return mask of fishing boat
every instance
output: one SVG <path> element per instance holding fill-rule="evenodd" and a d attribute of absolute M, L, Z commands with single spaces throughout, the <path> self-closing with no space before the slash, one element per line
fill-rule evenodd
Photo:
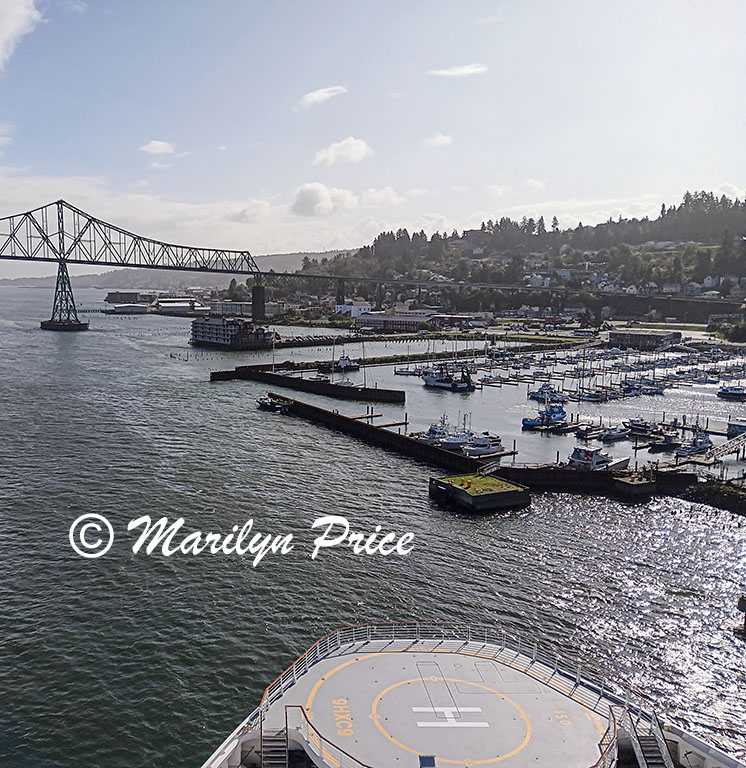
<path fill-rule="evenodd" d="M 430 445 L 434 445 L 438 443 L 449 435 L 451 431 L 447 415 L 443 414 L 439 421 L 431 423 L 427 431 L 410 433 L 408 436 L 426 443 Z"/>
<path fill-rule="evenodd" d="M 626 469 L 631 457 L 614 458 L 608 454 L 602 453 L 602 448 L 589 448 L 576 446 L 568 459 L 566 467 L 583 471 L 602 471 L 621 470 Z"/>
<path fill-rule="evenodd" d="M 476 386 L 471 378 L 469 372 L 466 368 L 462 368 L 460 372 L 451 373 L 446 366 L 441 366 L 435 371 L 423 373 L 422 377 L 424 386 L 428 388 L 443 389 L 461 392 L 470 392 L 475 390 Z"/>
<path fill-rule="evenodd" d="M 746 418 L 732 418 L 727 425 L 727 437 L 730 439 L 746 432 Z"/>
<path fill-rule="evenodd" d="M 342 355 L 335 363 L 327 362 L 322 362 L 317 365 L 318 371 L 322 373 L 337 372 L 341 372 L 346 373 L 359 370 L 360 366 L 359 362 L 353 360 L 346 355 Z"/>
<path fill-rule="evenodd" d="M 537 646 L 535 634 L 517 635 L 505 626 L 493 625 L 411 623 L 363 624 L 340 628 L 320 638 L 266 688 L 259 702 L 204 762 L 201 768 L 348 768 L 400 766 L 406 768 L 476 765 L 522 768 L 537 766 L 613 768 L 617 766 L 695 766 L 711 768 L 744 768 L 744 764 L 658 715 L 641 695 L 623 683 L 586 668 L 580 659 L 563 655 L 557 648 Z"/>
<path fill-rule="evenodd" d="M 707 453 L 713 446 L 712 440 L 706 432 L 699 429 L 692 438 L 679 449 L 675 452 L 677 457 L 683 457 L 699 455 Z"/>
<path fill-rule="evenodd" d="M 562 405 L 548 405 L 544 408 L 539 410 L 537 417 L 531 418 L 522 418 L 522 427 L 528 429 L 533 429 L 546 427 L 557 426 L 564 423 L 566 419 L 566 411 Z"/>
<path fill-rule="evenodd" d="M 568 401 L 568 397 L 560 392 L 552 385 L 548 382 L 544 382 L 538 389 L 528 392 L 528 398 L 546 403 L 564 403 Z"/>

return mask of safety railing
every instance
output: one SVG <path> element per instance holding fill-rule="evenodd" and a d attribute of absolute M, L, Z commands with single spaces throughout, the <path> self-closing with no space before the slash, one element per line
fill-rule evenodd
<path fill-rule="evenodd" d="M 565 694 L 572 689 L 585 705 L 594 710 L 600 709 L 604 717 L 609 703 L 626 706 L 638 717 L 651 718 L 642 695 L 623 685 L 609 683 L 601 673 L 560 654 L 547 652 L 534 642 L 492 626 L 464 624 L 443 624 L 412 622 L 369 624 L 344 627 L 327 634 L 315 643 L 266 688 L 259 708 L 264 712 L 318 662 L 343 650 L 375 642 L 409 642 L 408 647 L 422 652 L 439 650 L 464 651 L 466 646 L 477 644 L 484 646 L 478 650 L 480 656 L 500 659 L 511 653 L 530 660 L 524 671 Z M 444 647 L 443 643 L 455 643 L 455 646 Z M 421 645 L 436 642 L 434 647 Z M 473 648 L 467 652 L 477 654 Z"/>
<path fill-rule="evenodd" d="M 613 708 L 609 707 L 609 723 L 599 745 L 601 750 L 601 754 L 598 760 L 591 768 L 613 768 L 617 765 L 618 751 L 618 741 L 616 717 Z"/>
<path fill-rule="evenodd" d="M 332 764 L 335 768 L 372 768 L 357 759 L 322 735 L 309 720 L 303 707 L 298 705 L 287 705 L 285 709 L 286 727 L 288 736 L 293 732 L 298 734 L 300 738 L 321 760 L 324 765 Z"/>
<path fill-rule="evenodd" d="M 625 709 L 621 711 L 619 723 L 625 730 L 628 735 L 636 758 L 637 764 L 641 768 L 647 768 L 648 764 L 640 743 L 637 728 L 630 714 L 629 710 Z"/>
<path fill-rule="evenodd" d="M 671 754 L 668 745 L 666 741 L 660 721 L 656 713 L 654 711 L 651 723 L 651 731 L 655 738 L 664 761 L 666 768 L 675 768 Z"/>

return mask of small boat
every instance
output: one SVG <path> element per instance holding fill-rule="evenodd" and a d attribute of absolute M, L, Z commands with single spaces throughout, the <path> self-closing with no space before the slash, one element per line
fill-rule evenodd
<path fill-rule="evenodd" d="M 741 385 L 724 385 L 717 391 L 717 396 L 723 399 L 738 401 L 746 401 L 746 387 Z"/>
<path fill-rule="evenodd" d="M 638 417 L 630 420 L 622 422 L 625 427 L 628 428 L 633 436 L 644 437 L 649 437 L 661 434 L 661 430 L 658 424 L 654 422 L 650 422 Z"/>
<path fill-rule="evenodd" d="M 421 371 L 417 369 L 403 368 L 394 368 L 394 375 L 407 376 L 421 376 Z"/>
<path fill-rule="evenodd" d="M 630 457 L 625 457 L 616 459 L 607 454 L 601 453 L 602 448 L 585 448 L 577 445 L 570 456 L 566 465 L 561 465 L 572 469 L 576 469 L 582 471 L 602 471 L 621 470 L 626 469 L 630 461 Z"/>
<path fill-rule="evenodd" d="M 346 378 L 338 382 L 335 382 L 334 386 L 344 387 L 348 387 L 352 388 L 360 386 L 348 378 Z"/>
<path fill-rule="evenodd" d="M 263 396 L 256 399 L 257 407 L 261 410 L 269 411 L 274 412 L 280 410 L 280 404 L 276 401 L 267 396 Z"/>
<path fill-rule="evenodd" d="M 661 437 L 650 443 L 647 450 L 651 453 L 674 451 L 681 446 L 681 441 L 677 431 L 669 429 L 664 431 Z"/>
<path fill-rule="evenodd" d="M 437 444 L 448 436 L 451 431 L 449 424 L 447 415 L 444 413 L 440 420 L 431 424 L 427 431 L 423 432 L 410 433 L 409 437 L 416 439 L 431 445 Z"/>
<path fill-rule="evenodd" d="M 693 438 L 676 451 L 676 457 L 684 457 L 704 454 L 708 452 L 713 446 L 710 436 L 701 430 L 696 432 Z"/>
<path fill-rule="evenodd" d="M 630 429 L 622 425 L 619 425 L 615 427 L 610 427 L 602 430 L 598 437 L 601 442 L 614 442 L 620 440 L 628 439 L 631 433 Z"/>

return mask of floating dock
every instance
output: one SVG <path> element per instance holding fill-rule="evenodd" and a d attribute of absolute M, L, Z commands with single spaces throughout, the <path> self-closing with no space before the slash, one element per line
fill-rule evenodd
<path fill-rule="evenodd" d="M 311 379 L 305 379 L 292 375 L 272 372 L 266 365 L 256 365 L 254 366 L 242 366 L 226 371 L 213 371 L 210 375 L 210 382 L 241 379 L 261 382 L 267 384 L 330 397 L 338 399 L 374 402 L 405 403 L 405 391 L 370 387 L 346 386 L 325 381 L 319 381 Z"/>
<path fill-rule="evenodd" d="M 493 475 L 485 474 L 464 474 L 464 475 L 441 478 L 430 478 L 429 487 L 429 496 L 438 502 L 452 503 L 470 512 L 481 513 L 524 507 L 530 504 L 531 499 L 529 489 L 525 486 L 507 481 Z"/>

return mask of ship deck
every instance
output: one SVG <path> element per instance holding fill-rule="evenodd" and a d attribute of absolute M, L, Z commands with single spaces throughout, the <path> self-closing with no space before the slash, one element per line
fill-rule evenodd
<path fill-rule="evenodd" d="M 342 765 L 422 767 L 494 765 L 509 768 L 562 765 L 566 768 L 590 768 L 599 760 L 610 704 L 619 702 L 606 697 L 602 690 L 556 668 L 556 664 L 491 643 L 450 640 L 375 640 L 342 645 L 308 667 L 294 671 L 291 685 L 277 695 L 265 713 L 264 732 L 279 731 L 287 726 L 290 742 L 302 743 L 317 765 L 338 768 Z"/>

